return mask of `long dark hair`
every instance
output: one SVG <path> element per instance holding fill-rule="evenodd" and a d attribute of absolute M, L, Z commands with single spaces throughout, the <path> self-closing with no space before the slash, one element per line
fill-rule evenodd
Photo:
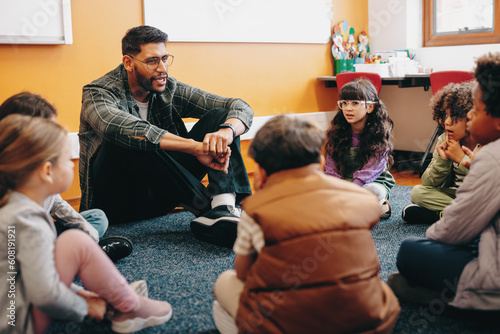
<path fill-rule="evenodd" d="M 376 89 L 370 81 L 365 79 L 357 79 L 344 85 L 339 92 L 339 100 L 350 100 L 373 101 L 374 111 L 366 115 L 368 116 L 364 128 L 360 134 L 359 153 L 361 161 L 361 166 L 364 166 L 370 158 L 374 157 L 377 159 L 383 158 L 377 155 L 377 152 L 386 155 L 389 169 L 393 162 L 392 154 L 393 146 L 391 140 L 392 122 L 388 115 L 385 105 L 378 97 Z M 327 139 L 325 147 L 326 154 L 330 155 L 335 163 L 340 175 L 344 176 L 345 167 L 350 158 L 350 151 L 352 140 L 352 128 L 345 118 L 341 109 L 336 113 L 327 132 Z"/>

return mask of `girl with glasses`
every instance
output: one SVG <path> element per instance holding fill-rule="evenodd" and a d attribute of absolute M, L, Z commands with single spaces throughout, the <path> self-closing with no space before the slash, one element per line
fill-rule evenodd
<path fill-rule="evenodd" d="M 388 219 L 391 214 L 391 209 L 388 201 L 391 188 L 395 185 L 395 181 L 389 170 L 393 160 L 391 155 L 393 147 L 391 140 L 392 122 L 389 117 L 384 103 L 378 98 L 376 89 L 369 80 L 358 79 L 344 85 L 339 92 L 339 111 L 333 119 L 327 132 L 325 173 L 354 183 L 373 192 L 378 198 L 381 205 L 381 219 Z"/>

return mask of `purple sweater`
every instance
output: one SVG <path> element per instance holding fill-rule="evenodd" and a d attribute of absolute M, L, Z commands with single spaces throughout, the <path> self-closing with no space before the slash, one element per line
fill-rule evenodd
<path fill-rule="evenodd" d="M 387 166 L 387 154 L 381 153 L 383 152 L 378 152 L 376 155 L 380 158 L 371 157 L 364 166 L 354 172 L 352 176 L 352 182 L 360 186 L 367 184 L 372 182 L 380 176 Z M 344 179 L 343 175 L 340 175 L 336 164 L 329 153 L 326 156 L 325 166 L 324 170 L 325 174 L 337 177 L 337 178 Z M 353 133 L 352 138 L 351 148 L 356 148 L 359 146 L 360 138 L 360 133 Z"/>

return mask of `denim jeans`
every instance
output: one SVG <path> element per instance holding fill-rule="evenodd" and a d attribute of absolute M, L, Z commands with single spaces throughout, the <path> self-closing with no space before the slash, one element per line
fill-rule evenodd
<path fill-rule="evenodd" d="M 86 211 L 80 212 L 81 216 L 96 229 L 99 235 L 99 240 L 107 230 L 108 226 L 108 220 L 105 213 L 99 209 L 91 209 Z M 61 224 L 57 219 L 55 222 L 55 224 L 58 236 L 63 232 L 69 229 Z"/>
<path fill-rule="evenodd" d="M 455 293 L 458 281 L 465 266 L 478 255 L 477 242 L 470 245 L 460 246 L 447 244 L 431 239 L 416 237 L 410 237 L 403 241 L 400 247 L 397 257 L 397 267 L 400 272 L 408 281 L 410 285 L 422 286 L 433 290 L 440 291 L 447 289 Z"/>
<path fill-rule="evenodd" d="M 80 215 L 88 222 L 97 230 L 99 235 L 99 239 L 102 238 L 102 237 L 107 230 L 108 226 L 108 220 L 105 214 L 102 210 L 98 209 L 91 209 L 86 211 L 80 212 Z"/>

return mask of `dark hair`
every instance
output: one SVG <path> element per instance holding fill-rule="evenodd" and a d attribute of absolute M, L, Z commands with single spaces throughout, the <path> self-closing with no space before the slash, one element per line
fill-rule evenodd
<path fill-rule="evenodd" d="M 43 118 L 17 114 L 13 114 L 7 116 L 0 121 L 0 207 L 7 203 L 10 193 L 24 183 L 30 174 L 45 162 L 50 161 L 55 164 L 67 139 L 67 134 L 66 130 L 55 122 Z"/>
<path fill-rule="evenodd" d="M 11 114 L 21 114 L 31 116 L 37 116 L 45 118 L 57 117 L 57 112 L 53 105 L 39 95 L 28 92 L 21 92 L 10 97 L 6 100 L 0 106 L 0 120 Z"/>
<path fill-rule="evenodd" d="M 486 112 L 493 117 L 500 117 L 500 53 L 489 53 L 482 56 L 476 60 L 476 67 L 474 75 L 482 92 L 482 100 L 486 106 Z"/>
<path fill-rule="evenodd" d="M 442 125 L 446 118 L 446 111 L 450 109 L 450 116 L 453 122 L 458 121 L 467 117 L 467 113 L 473 108 L 473 100 L 472 93 L 474 85 L 474 80 L 460 83 L 450 83 L 438 91 L 431 99 L 431 108 L 433 111 L 433 119 Z"/>
<path fill-rule="evenodd" d="M 365 126 L 360 135 L 359 151 L 362 167 L 373 157 L 380 159 L 379 153 L 387 155 L 388 163 L 388 169 L 392 165 L 393 159 L 391 154 L 393 147 L 391 140 L 392 122 L 389 117 L 384 103 L 378 98 L 376 89 L 370 81 L 365 79 L 357 79 L 342 86 L 339 92 L 339 100 L 352 100 L 373 101 L 374 111 L 368 114 Z M 335 115 L 327 132 L 327 139 L 325 149 L 326 154 L 330 155 L 337 166 L 340 175 L 345 176 L 344 172 L 350 159 L 350 152 L 352 140 L 352 128 L 345 118 L 340 108 L 336 115 Z"/>
<path fill-rule="evenodd" d="M 290 115 L 280 115 L 274 117 L 265 124 L 256 134 L 249 148 L 249 156 L 255 160 L 266 172 L 268 176 L 276 172 L 284 170 L 298 168 L 314 163 L 319 163 L 321 158 L 321 153 L 325 132 L 312 123 L 311 123 Z"/>
<path fill-rule="evenodd" d="M 128 30 L 122 40 L 122 55 L 136 55 L 141 52 L 141 45 L 151 43 L 168 43 L 168 35 L 159 29 L 151 26 L 143 25 L 141 26 L 135 27 Z"/>

